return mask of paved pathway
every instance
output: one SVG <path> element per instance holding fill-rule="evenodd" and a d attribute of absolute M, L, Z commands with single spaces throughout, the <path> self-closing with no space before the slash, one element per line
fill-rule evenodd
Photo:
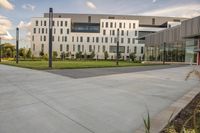
<path fill-rule="evenodd" d="M 184 65 L 178 65 L 173 64 L 175 65 L 164 65 L 146 66 L 141 66 L 127 67 L 123 67 L 105 68 L 98 68 L 80 69 L 62 69 L 52 70 L 48 70 L 46 71 L 52 73 L 56 74 L 73 78 L 80 78 L 93 77 L 107 75 L 115 74 L 128 73 L 144 71 L 154 70 L 170 68 L 181 67 L 186 66 Z"/>
<path fill-rule="evenodd" d="M 133 133 L 142 123 L 142 118 L 146 113 L 147 108 L 149 109 L 151 116 L 153 116 L 171 104 L 186 93 L 192 88 L 197 85 L 198 81 L 193 78 L 187 81 L 184 80 L 185 76 L 191 69 L 191 67 L 182 67 L 150 71 L 130 73 L 112 75 L 86 78 L 74 79 L 69 77 L 61 76 L 46 72 L 1 65 L 0 66 L 0 133 Z"/>

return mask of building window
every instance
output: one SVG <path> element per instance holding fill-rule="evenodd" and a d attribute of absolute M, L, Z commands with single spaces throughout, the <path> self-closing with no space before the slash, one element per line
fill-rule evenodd
<path fill-rule="evenodd" d="M 33 44 L 33 51 L 35 51 L 35 44 Z"/>
<path fill-rule="evenodd" d="M 34 36 L 32 36 L 32 41 L 34 41 Z"/>
<path fill-rule="evenodd" d="M 113 38 L 111 36 L 111 43 L 113 43 Z"/>
<path fill-rule="evenodd" d="M 99 41 L 99 37 L 96 37 L 96 43 L 100 42 Z"/>
<path fill-rule="evenodd" d="M 104 41 L 104 37 L 102 37 L 102 44 Z"/>
<path fill-rule="evenodd" d="M 137 47 L 135 45 L 134 50 L 135 55 L 137 52 Z"/>
<path fill-rule="evenodd" d="M 129 46 L 127 46 L 127 53 L 129 53 L 130 49 L 129 51 Z"/>
<path fill-rule="evenodd" d="M 102 28 L 104 28 L 104 22 L 102 22 Z"/>
<path fill-rule="evenodd" d="M 93 51 L 95 51 L 95 45 L 93 45 Z"/>
<path fill-rule="evenodd" d="M 40 36 L 40 41 L 42 41 L 42 36 Z"/>
<path fill-rule="evenodd" d="M 122 28 L 122 23 L 119 23 L 119 28 Z"/>
<path fill-rule="evenodd" d="M 80 40 L 80 42 L 83 42 L 83 37 L 81 35 Z"/>
<path fill-rule="evenodd" d="M 81 47 L 82 46 L 78 45 L 78 52 L 82 51 L 81 50 Z"/>
<path fill-rule="evenodd" d="M 55 24 L 55 21 L 52 21 L 52 26 L 56 25 Z"/>
<path fill-rule="evenodd" d="M 67 43 L 66 47 L 66 51 L 69 51 L 69 45 Z"/>
<path fill-rule="evenodd" d="M 129 29 L 131 29 L 131 23 L 129 23 Z"/>
<path fill-rule="evenodd" d="M 135 38 L 132 38 L 132 44 L 135 44 Z"/>
<path fill-rule="evenodd" d="M 65 27 L 67 27 L 67 21 L 65 21 Z"/>
<path fill-rule="evenodd" d="M 87 37 L 87 42 L 90 42 L 90 37 Z"/>
<path fill-rule="evenodd" d="M 57 21 L 57 26 L 59 26 L 59 21 Z"/>
<path fill-rule="evenodd" d="M 103 45 L 102 51 L 105 52 L 105 45 Z"/>
<path fill-rule="evenodd" d="M 38 32 L 39 34 L 40 32 L 40 27 Z"/>
<path fill-rule="evenodd" d="M 98 44 L 98 52 L 100 52 L 100 46 Z"/>
<path fill-rule="evenodd" d="M 44 44 L 42 44 L 41 47 L 41 51 L 44 52 Z"/>
<path fill-rule="evenodd" d="M 124 36 L 124 30 L 121 30 L 121 35 Z"/>
<path fill-rule="evenodd" d="M 35 25 L 38 26 L 38 21 L 37 19 Z"/>
<path fill-rule="evenodd" d="M 58 43 L 60 40 L 60 36 L 58 36 Z"/>
<path fill-rule="evenodd" d="M 47 27 L 46 29 L 46 35 L 48 32 Z"/>
<path fill-rule="evenodd" d="M 72 42 L 74 42 L 74 35 L 72 38 Z"/>
<path fill-rule="evenodd" d="M 135 29 L 135 23 L 133 23 L 133 29 Z"/>
<path fill-rule="evenodd" d="M 64 45 L 60 44 L 60 51 L 63 51 L 63 46 Z"/>
<path fill-rule="evenodd" d="M 127 42 L 129 43 L 127 44 L 130 44 L 131 40 L 129 37 Z"/>
<path fill-rule="evenodd" d="M 92 45 L 89 45 L 89 52 L 92 52 Z"/>
<path fill-rule="evenodd" d="M 52 40 L 54 43 L 54 36 L 52 36 Z"/>
<path fill-rule="evenodd" d="M 69 34 L 69 29 L 67 29 L 67 34 Z"/>
<path fill-rule="evenodd" d="M 93 42 L 95 42 L 95 37 L 93 37 Z"/>
<path fill-rule="evenodd" d="M 36 32 L 36 28 L 34 28 L 34 35 Z"/>
<path fill-rule="evenodd" d="M 127 31 L 127 37 L 129 34 L 128 29 Z"/>
<path fill-rule="evenodd" d="M 114 36 L 115 35 L 115 31 L 114 29 L 112 35 Z"/>
<path fill-rule="evenodd" d="M 124 29 L 126 26 L 124 22 L 124 24 Z"/>
<path fill-rule="evenodd" d="M 108 28 L 108 22 L 106 22 L 106 28 Z"/>
<path fill-rule="evenodd" d="M 63 29 L 60 29 L 60 34 L 63 34 Z"/>
<path fill-rule="evenodd" d="M 73 52 L 75 52 L 75 45 L 73 45 Z"/>
<path fill-rule="evenodd" d="M 108 43 L 108 37 L 105 37 L 105 43 Z"/>
<path fill-rule="evenodd" d="M 46 21 L 44 21 L 44 26 L 46 26 Z"/>
<path fill-rule="evenodd" d="M 46 41 L 46 36 L 44 36 L 44 41 Z"/>
<path fill-rule="evenodd" d="M 67 42 L 67 36 L 65 36 L 65 42 Z"/>
<path fill-rule="evenodd" d="M 56 34 L 56 28 L 54 28 L 54 34 Z"/>
<path fill-rule="evenodd" d="M 61 26 L 63 26 L 63 21 L 61 21 Z"/>
<path fill-rule="evenodd" d="M 43 21 L 41 21 L 41 27 L 43 25 Z"/>
<path fill-rule="evenodd" d="M 103 30 L 103 35 L 106 35 L 106 30 Z"/>
<path fill-rule="evenodd" d="M 144 52 L 144 47 L 141 47 L 141 54 L 145 53 Z"/>
<path fill-rule="evenodd" d="M 152 18 L 152 25 L 155 25 L 155 18 Z"/>
<path fill-rule="evenodd" d="M 111 21 L 110 26 L 110 28 L 113 28 L 113 23 Z"/>
<path fill-rule="evenodd" d="M 139 32 L 135 31 L 135 36 L 139 36 L 138 35 L 137 33 Z"/>
<path fill-rule="evenodd" d="M 88 16 L 88 23 L 91 23 L 91 16 Z"/>
<path fill-rule="evenodd" d="M 82 52 L 84 52 L 84 45 L 82 45 Z"/>
<path fill-rule="evenodd" d="M 124 43 L 124 38 L 121 38 L 121 43 Z"/>

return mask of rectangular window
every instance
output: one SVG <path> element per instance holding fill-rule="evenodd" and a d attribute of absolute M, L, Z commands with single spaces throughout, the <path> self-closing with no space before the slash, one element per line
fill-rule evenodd
<path fill-rule="evenodd" d="M 132 44 L 135 44 L 135 38 L 132 38 Z"/>
<path fill-rule="evenodd" d="M 40 36 L 40 41 L 42 41 L 42 36 Z"/>
<path fill-rule="evenodd" d="M 88 23 L 91 23 L 91 16 L 88 16 Z"/>
<path fill-rule="evenodd" d="M 55 21 L 53 21 L 52 24 L 52 26 L 55 26 Z"/>
<path fill-rule="evenodd" d="M 105 37 L 105 43 L 108 43 L 108 37 Z"/>
<path fill-rule="evenodd" d="M 41 51 L 44 52 L 44 44 L 42 44 L 41 47 Z"/>
<path fill-rule="evenodd" d="M 110 28 L 113 28 L 113 23 L 111 21 L 110 26 Z"/>
<path fill-rule="evenodd" d="M 42 28 L 42 34 L 44 34 L 44 28 Z"/>
<path fill-rule="evenodd" d="M 79 42 L 79 37 L 77 37 L 77 42 Z"/>
<path fill-rule="evenodd" d="M 99 41 L 99 38 L 97 36 L 96 38 L 96 43 L 100 42 Z"/>
<path fill-rule="evenodd" d="M 41 21 L 41 27 L 43 25 L 43 21 Z"/>
<path fill-rule="evenodd" d="M 144 47 L 141 47 L 141 54 L 145 53 L 144 52 Z"/>
<path fill-rule="evenodd" d="M 135 31 L 135 36 L 139 36 L 138 35 L 137 33 L 139 32 Z"/>
<path fill-rule="evenodd" d="M 63 22 L 62 20 L 60 25 L 63 26 Z"/>
<path fill-rule="evenodd" d="M 57 26 L 59 26 L 59 21 L 57 21 Z"/>
<path fill-rule="evenodd" d="M 124 36 L 124 30 L 121 30 L 121 35 Z"/>
<path fill-rule="evenodd" d="M 83 42 L 83 37 L 81 35 L 80 40 L 80 42 Z"/>
<path fill-rule="evenodd" d="M 131 23 L 129 23 L 129 29 L 131 29 Z"/>
<path fill-rule="evenodd" d="M 114 29 L 112 35 L 114 36 L 115 35 L 115 31 Z"/>
<path fill-rule="evenodd" d="M 135 23 L 133 23 L 133 29 L 135 29 Z"/>
<path fill-rule="evenodd" d="M 34 41 L 34 36 L 32 36 L 32 41 Z"/>
<path fill-rule="evenodd" d="M 129 34 L 128 29 L 127 31 L 127 37 Z"/>
<path fill-rule="evenodd" d="M 98 52 L 100 52 L 100 46 L 98 44 Z"/>
<path fill-rule="evenodd" d="M 87 42 L 90 42 L 90 37 L 87 37 Z"/>
<path fill-rule="evenodd" d="M 67 29 L 67 34 L 69 34 L 69 29 Z"/>
<path fill-rule="evenodd" d="M 104 44 L 102 50 L 104 52 L 105 52 L 105 48 L 106 49 Z"/>
<path fill-rule="evenodd" d="M 65 42 L 67 42 L 67 36 L 65 36 Z"/>
<path fill-rule="evenodd" d="M 124 29 L 126 25 L 125 24 L 124 22 Z"/>
<path fill-rule="evenodd" d="M 44 26 L 46 26 L 46 21 L 44 21 Z"/>
<path fill-rule="evenodd" d="M 34 35 L 36 32 L 36 28 L 34 28 Z"/>
<path fill-rule="evenodd" d="M 74 37 L 72 37 L 72 42 L 74 42 Z"/>
<path fill-rule="evenodd" d="M 82 51 L 81 50 L 81 47 L 82 46 L 78 45 L 78 52 Z"/>
<path fill-rule="evenodd" d="M 89 45 L 89 52 L 92 52 L 92 45 Z"/>
<path fill-rule="evenodd" d="M 108 22 L 106 22 L 106 28 L 108 28 Z"/>
<path fill-rule="evenodd" d="M 132 43 L 131 42 L 131 39 L 129 37 L 128 39 L 128 44 Z"/>
<path fill-rule="evenodd" d="M 127 53 L 129 53 L 129 46 L 127 46 Z"/>
<path fill-rule="evenodd" d="M 60 44 L 60 51 L 63 51 L 63 46 L 64 45 Z"/>
<path fill-rule="evenodd" d="M 40 27 L 38 32 L 39 34 L 40 32 Z"/>
<path fill-rule="evenodd" d="M 54 36 L 52 36 L 52 40 L 54 43 Z"/>
<path fill-rule="evenodd" d="M 44 41 L 46 41 L 46 36 L 44 36 Z"/>
<path fill-rule="evenodd" d="M 106 35 L 106 30 L 103 30 L 103 35 Z"/>
<path fill-rule="evenodd" d="M 102 37 L 102 44 L 104 41 L 104 37 Z"/>
<path fill-rule="evenodd" d="M 124 38 L 121 38 L 121 43 L 124 43 Z"/>
<path fill-rule="evenodd" d="M 119 28 L 122 28 L 122 23 L 119 23 Z"/>
<path fill-rule="evenodd" d="M 84 52 L 84 45 L 82 45 L 82 52 Z"/>
<path fill-rule="evenodd" d="M 137 47 L 135 45 L 134 50 L 135 55 L 137 52 Z"/>
<path fill-rule="evenodd" d="M 65 27 L 67 27 L 67 21 L 65 21 Z"/>
<path fill-rule="evenodd" d="M 66 47 L 66 51 L 69 51 L 69 45 L 67 43 Z"/>
<path fill-rule="evenodd" d="M 38 21 L 37 19 L 35 25 L 38 26 Z"/>
<path fill-rule="evenodd" d="M 33 44 L 33 51 L 35 51 L 35 44 Z"/>
<path fill-rule="evenodd" d="M 95 42 L 95 37 L 93 37 L 93 42 Z"/>
<path fill-rule="evenodd" d="M 75 52 L 75 45 L 73 45 L 73 52 Z"/>
<path fill-rule="evenodd" d="M 54 34 L 56 34 L 56 28 L 54 28 Z"/>
<path fill-rule="evenodd" d="M 60 29 L 60 34 L 63 34 L 63 29 Z"/>
<path fill-rule="evenodd" d="M 155 18 L 152 18 L 152 25 L 155 25 Z"/>

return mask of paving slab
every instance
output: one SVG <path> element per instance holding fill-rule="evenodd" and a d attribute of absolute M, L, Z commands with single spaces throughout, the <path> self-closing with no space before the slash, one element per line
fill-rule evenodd
<path fill-rule="evenodd" d="M 142 125 L 142 119 L 146 114 L 148 109 L 152 117 L 154 116 L 166 108 L 193 88 L 198 85 L 199 81 L 195 78 L 191 78 L 187 81 L 184 80 L 188 72 L 192 70 L 191 66 L 180 67 L 147 71 L 139 72 L 123 73 L 111 75 L 74 79 L 74 78 L 59 75 L 46 72 L 8 66 L 0 65 L 0 97 L 5 97 L 5 100 L 0 100 L 0 132 L 7 133 L 32 133 L 36 128 L 35 132 L 39 133 L 54 132 L 85 133 L 89 132 L 98 133 L 132 133 Z"/>

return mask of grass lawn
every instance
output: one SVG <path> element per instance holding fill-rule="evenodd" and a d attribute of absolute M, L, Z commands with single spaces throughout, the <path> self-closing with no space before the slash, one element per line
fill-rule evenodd
<path fill-rule="evenodd" d="M 112 67 L 118 67 L 135 66 L 143 66 L 148 64 L 136 63 L 123 61 L 119 61 L 119 66 L 116 66 L 116 62 L 114 61 L 95 61 L 77 60 L 67 60 L 65 61 L 53 61 L 53 69 L 69 69 L 86 68 L 95 68 Z M 0 63 L 1 64 L 10 65 L 20 67 L 28 68 L 32 69 L 36 69 L 40 70 L 49 69 L 48 66 L 48 61 L 19 61 L 19 64 L 16 64 L 15 61 L 4 61 Z"/>

